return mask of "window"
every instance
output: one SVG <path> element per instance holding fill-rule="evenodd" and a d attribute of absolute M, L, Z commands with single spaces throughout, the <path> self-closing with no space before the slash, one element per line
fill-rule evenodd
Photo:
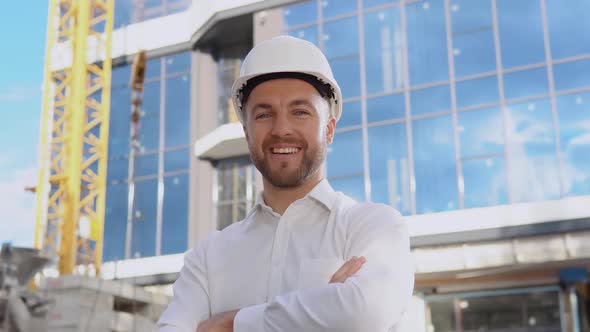
<path fill-rule="evenodd" d="M 504 204 L 508 202 L 505 165 L 503 157 L 495 157 L 481 159 L 467 160 L 462 162 L 462 166 L 464 186 L 464 208 L 471 208 L 488 206 Z"/>
<path fill-rule="evenodd" d="M 363 142 L 361 130 L 353 130 L 351 131 L 339 132 L 335 134 L 333 143 L 328 146 L 327 167 L 327 175 L 330 177 L 338 177 L 343 176 L 358 175 L 363 173 L 363 155 L 362 142 Z"/>
<path fill-rule="evenodd" d="M 458 207 L 457 173 L 455 157 L 451 115 L 443 116 L 413 121 L 413 140 L 416 189 L 416 210 L 418 214 L 452 210 Z"/>
<path fill-rule="evenodd" d="M 504 154 L 504 134 L 502 113 L 498 107 L 481 109 L 458 113 L 458 127 L 460 146 L 460 154 L 461 158 L 471 158 L 485 155 Z"/>
<path fill-rule="evenodd" d="M 243 159 L 225 160 L 220 162 L 217 167 L 217 229 L 221 230 L 235 222 L 243 220 L 247 213 L 254 203 L 256 192 L 255 188 L 254 169 L 247 158 Z"/>
<path fill-rule="evenodd" d="M 510 68 L 532 64 L 545 62 L 545 56 L 542 21 L 540 3 L 538 0 L 496 0 L 499 32 L 503 68 Z"/>
<path fill-rule="evenodd" d="M 288 35 L 309 41 L 310 42 L 319 47 L 318 38 L 318 34 L 319 34 L 317 25 L 307 27 L 288 31 Z"/>
<path fill-rule="evenodd" d="M 448 58 L 446 39 L 444 1 L 442 0 L 433 0 L 429 1 L 420 1 L 406 5 L 407 21 L 407 30 L 409 73 L 409 77 L 411 85 L 418 85 L 432 82 L 445 81 L 449 79 Z"/>
<path fill-rule="evenodd" d="M 363 4 L 364 8 L 368 8 L 385 5 L 390 4 L 398 3 L 398 0 L 363 0 Z"/>
<path fill-rule="evenodd" d="M 158 153 L 151 153 L 153 154 L 141 155 L 136 155 L 134 163 L 134 171 L 133 178 L 145 176 L 154 175 L 158 174 L 158 161 L 159 157 Z"/>
<path fill-rule="evenodd" d="M 364 18 L 365 30 L 366 82 L 368 94 L 390 91 L 403 88 L 404 84 L 403 37 L 401 29 L 401 24 L 399 8 L 392 8 L 375 12 L 367 13 Z"/>
<path fill-rule="evenodd" d="M 189 174 L 185 173 L 164 177 L 164 191 L 162 225 L 161 254 L 165 255 L 170 254 L 181 253 L 187 250 L 188 232 L 188 208 L 189 186 Z"/>
<path fill-rule="evenodd" d="M 189 129 L 190 131 L 190 93 L 189 89 L 190 83 L 188 74 L 171 77 L 166 80 L 166 97 L 165 102 L 166 106 L 166 128 L 165 147 L 185 146 L 190 144 Z"/>
<path fill-rule="evenodd" d="M 338 129 L 352 126 L 361 125 L 362 121 L 361 116 L 361 102 L 348 102 L 343 104 L 343 109 L 340 120 L 338 121 L 337 126 Z"/>
<path fill-rule="evenodd" d="M 405 100 L 403 94 L 396 94 L 373 98 L 367 100 L 367 123 L 393 119 L 401 119 L 405 117 Z"/>
<path fill-rule="evenodd" d="M 541 67 L 541 68 L 504 74 L 504 93 L 506 99 L 511 99 L 527 97 L 548 94 L 549 92 L 548 86 L 547 71 L 547 67 Z"/>
<path fill-rule="evenodd" d="M 410 177 L 409 173 L 410 167 L 407 152 L 406 130 L 405 123 L 372 127 L 368 129 L 369 154 L 369 159 L 371 183 L 371 201 L 388 204 L 399 210 L 403 214 L 407 214 L 411 213 L 410 189 Z"/>
<path fill-rule="evenodd" d="M 182 72 L 186 72 L 190 71 L 191 57 L 189 52 L 183 52 L 185 53 L 180 53 L 173 55 L 167 56 L 165 57 L 166 69 L 166 75 L 170 75 L 176 73 Z"/>
<path fill-rule="evenodd" d="M 111 91 L 111 101 L 109 133 L 109 158 L 124 156 L 129 155 L 130 123 L 131 94 L 129 88 L 118 88 Z"/>
<path fill-rule="evenodd" d="M 126 230 L 127 224 L 128 198 L 128 186 L 125 182 L 120 184 L 112 184 L 107 186 L 105 215 L 103 257 L 103 261 L 110 261 L 125 259 Z"/>
<path fill-rule="evenodd" d="M 324 43 L 324 51 L 326 56 L 330 62 L 334 75 L 340 86 L 345 99 L 360 95 L 360 74 L 358 22 L 357 17 L 352 17 L 326 23 L 325 22 L 323 39 Z"/>
<path fill-rule="evenodd" d="M 590 189 L 590 92 L 586 92 L 568 95 L 559 96 L 556 101 L 558 113 L 562 163 L 562 178 L 564 189 L 564 193 L 570 195 L 590 195 Z"/>
<path fill-rule="evenodd" d="M 590 21 L 588 18 L 590 11 L 590 3 L 586 0 L 569 0 L 565 6 L 562 0 L 546 0 L 547 10 L 547 18 L 551 48 L 551 52 L 553 59 L 559 59 L 584 54 L 590 53 L 590 34 L 587 33 L 590 31 Z"/>
<path fill-rule="evenodd" d="M 352 13 L 357 10 L 357 0 L 322 0 L 321 2 L 322 8 L 323 6 L 322 13 L 324 18 L 328 18 L 343 15 Z"/>
<path fill-rule="evenodd" d="M 514 202 L 538 201 L 558 198 L 560 194 L 559 174 L 557 169 L 556 150 L 550 100 L 543 99 L 524 103 L 512 104 L 508 106 L 510 117 L 508 128 L 509 145 L 511 158 L 510 162 L 509 183 Z"/>
<path fill-rule="evenodd" d="M 284 21 L 287 27 L 295 26 L 314 22 L 318 20 L 317 13 L 317 1 L 307 1 L 300 4 L 295 5 L 287 7 L 283 10 Z"/>
<path fill-rule="evenodd" d="M 339 84 L 344 99 L 360 96 L 360 65 L 358 56 L 337 59 L 329 61 L 335 78 Z"/>
<path fill-rule="evenodd" d="M 107 182 L 110 183 L 114 181 L 120 181 L 127 180 L 128 174 L 129 160 L 126 158 L 117 158 L 115 159 L 109 159 L 107 169 Z"/>
<path fill-rule="evenodd" d="M 587 74 L 590 72 L 590 59 L 583 60 L 558 64 L 554 65 L 554 72 L 555 90 L 566 90 L 590 86 L 590 75 Z"/>
<path fill-rule="evenodd" d="M 495 50 L 492 23 L 490 0 L 453 0 L 451 4 L 451 12 L 453 44 L 453 52 L 455 67 L 455 77 L 462 77 L 495 70 L 496 66 Z"/>
<path fill-rule="evenodd" d="M 147 257 L 155 255 L 157 208 L 157 195 L 158 179 L 151 179 L 142 181 L 135 182 L 134 202 L 133 206 L 132 223 L 131 258 Z"/>
<path fill-rule="evenodd" d="M 340 191 L 352 198 L 357 202 L 361 202 L 365 201 L 364 178 L 361 174 L 356 176 L 344 177 L 333 178 L 329 179 L 331 185 L 335 191 Z"/>
<path fill-rule="evenodd" d="M 165 173 L 189 169 L 190 151 L 189 149 L 180 149 L 178 150 L 174 150 L 165 152 L 164 157 L 164 171 Z"/>
<path fill-rule="evenodd" d="M 456 84 L 456 90 L 457 107 L 458 109 L 481 105 L 499 102 L 498 84 L 496 76 L 490 76 L 490 77 L 458 82 Z"/>
<path fill-rule="evenodd" d="M 152 81 L 144 84 L 144 89 L 143 102 L 141 106 L 142 115 L 140 120 L 139 141 L 141 151 L 149 151 L 158 150 L 160 145 L 159 143 L 160 133 L 159 135 L 160 121 L 160 81 Z"/>
<path fill-rule="evenodd" d="M 412 90 L 410 94 L 410 109 L 413 116 L 443 111 L 451 111 L 451 97 L 449 85 L 438 86 L 424 89 Z"/>

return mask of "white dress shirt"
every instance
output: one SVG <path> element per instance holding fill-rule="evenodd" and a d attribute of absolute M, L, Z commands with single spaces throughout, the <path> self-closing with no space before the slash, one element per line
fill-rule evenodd
<path fill-rule="evenodd" d="M 234 322 L 234 332 L 315 331 L 340 331 L 383 332 L 394 329 L 410 302 L 414 283 L 413 265 L 411 261 L 408 231 L 400 214 L 389 205 L 370 203 L 358 203 L 340 192 L 335 192 L 326 180 L 322 180 L 307 196 L 292 203 L 282 216 L 272 211 L 259 194 L 255 205 L 244 220 L 212 234 L 185 255 L 184 265 L 174 286 L 174 298 L 157 324 L 159 332 L 195 332 L 199 323 L 218 313 L 240 308 Z M 359 271 L 344 282 L 329 284 L 330 277 L 352 256 L 365 256 L 366 262 Z"/>

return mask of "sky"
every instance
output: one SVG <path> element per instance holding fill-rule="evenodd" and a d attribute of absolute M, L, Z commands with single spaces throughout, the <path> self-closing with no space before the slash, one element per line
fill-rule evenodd
<path fill-rule="evenodd" d="M 0 16 L 0 39 L 2 43 L 0 55 L 0 209 L 0 243 L 9 242 L 16 246 L 32 246 L 35 217 L 35 195 L 24 191 L 24 186 L 36 186 L 38 145 L 41 105 L 46 26 L 48 1 L 5 1 Z"/>

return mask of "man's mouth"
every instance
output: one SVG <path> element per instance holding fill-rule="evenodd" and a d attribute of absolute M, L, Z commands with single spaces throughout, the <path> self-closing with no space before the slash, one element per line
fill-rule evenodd
<path fill-rule="evenodd" d="M 271 151 L 274 154 L 295 154 L 301 150 L 301 148 L 295 147 L 287 147 L 283 148 L 272 148 Z"/>

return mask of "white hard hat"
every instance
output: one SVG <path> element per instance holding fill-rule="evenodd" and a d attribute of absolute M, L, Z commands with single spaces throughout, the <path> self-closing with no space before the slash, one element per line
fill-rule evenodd
<path fill-rule="evenodd" d="M 342 112 L 342 93 L 334 77 L 328 61 L 320 49 L 313 44 L 305 40 L 289 36 L 278 36 L 266 41 L 261 42 L 252 49 L 245 58 L 241 68 L 239 77 L 235 81 L 232 87 L 232 98 L 235 110 L 239 120 L 243 123 L 241 99 L 241 90 L 246 84 L 248 80 L 258 76 L 277 73 L 296 73 L 307 74 L 315 77 L 322 83 L 329 84 L 333 91 L 333 97 L 330 101 L 331 113 L 338 122 Z"/>

